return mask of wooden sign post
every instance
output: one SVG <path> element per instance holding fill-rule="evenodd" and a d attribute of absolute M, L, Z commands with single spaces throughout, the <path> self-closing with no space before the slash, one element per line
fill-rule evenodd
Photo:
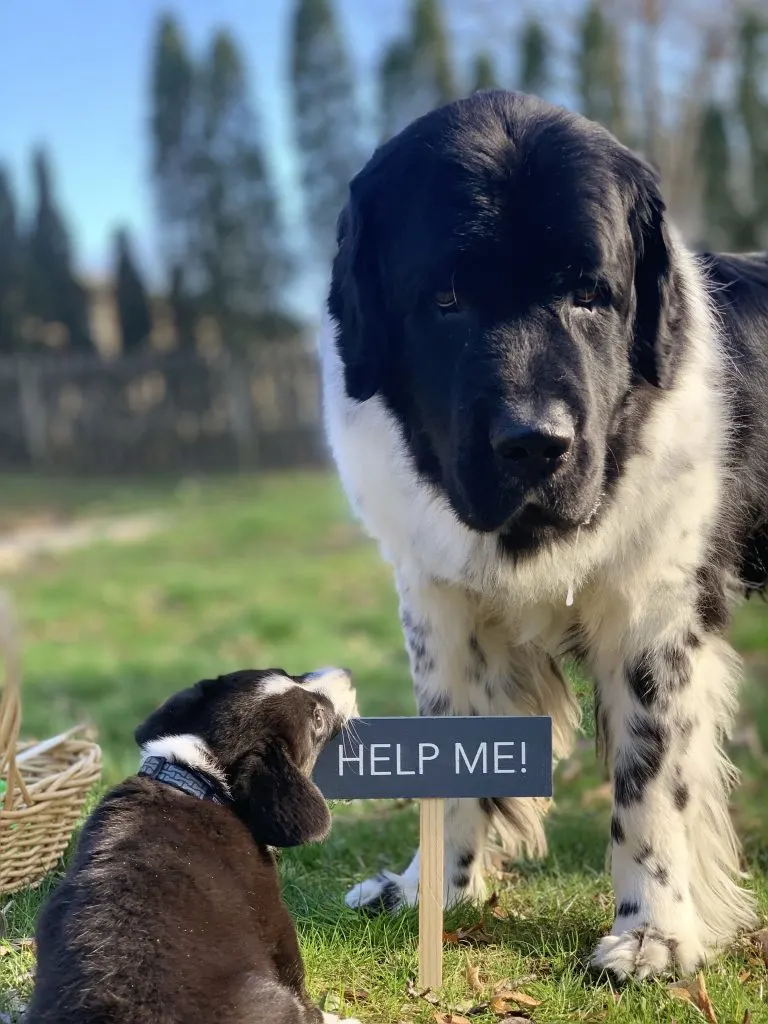
<path fill-rule="evenodd" d="M 321 753 L 312 776 L 327 799 L 383 799 L 416 798 L 420 800 L 419 954 L 419 983 L 422 989 L 436 989 L 442 985 L 442 951 L 444 884 L 444 799 L 449 798 L 552 796 L 552 748 L 551 719 L 547 717 L 427 717 L 354 719 Z"/>

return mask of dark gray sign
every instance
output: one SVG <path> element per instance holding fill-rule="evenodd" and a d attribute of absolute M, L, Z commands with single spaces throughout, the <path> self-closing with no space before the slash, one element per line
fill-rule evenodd
<path fill-rule="evenodd" d="M 550 717 L 400 717 L 355 719 L 321 752 L 312 777 L 327 799 L 442 798 L 457 797 L 552 796 L 552 752 L 551 721 Z"/>

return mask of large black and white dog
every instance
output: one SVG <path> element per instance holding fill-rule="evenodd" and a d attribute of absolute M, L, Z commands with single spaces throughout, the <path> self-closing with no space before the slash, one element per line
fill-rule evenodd
<path fill-rule="evenodd" d="M 321 343 L 327 430 L 343 483 L 357 512 L 395 570 L 418 707 L 423 714 L 542 714 L 552 716 L 555 756 L 567 756 L 580 714 L 557 661 L 576 655 L 595 678 L 598 737 L 613 779 L 612 863 L 616 923 L 594 952 L 594 965 L 641 978 L 675 966 L 687 972 L 753 920 L 753 899 L 739 884 L 739 849 L 726 805 L 735 774 L 722 746 L 731 725 L 740 668 L 724 635 L 733 598 L 765 585 L 768 548 L 768 264 L 762 256 L 692 256 L 669 223 L 654 171 L 599 126 L 528 96 L 499 91 L 481 93 L 428 114 L 380 148 L 354 180 L 342 217 L 329 301 L 331 319 Z M 545 800 L 457 801 L 446 809 L 446 903 L 482 893 L 485 840 L 494 825 L 511 852 L 543 855 Z M 348 903 L 401 906 L 417 899 L 418 854 L 402 875 L 387 872 L 350 892 Z"/>

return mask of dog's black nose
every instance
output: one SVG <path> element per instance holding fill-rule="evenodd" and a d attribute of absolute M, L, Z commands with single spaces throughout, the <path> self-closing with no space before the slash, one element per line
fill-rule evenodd
<path fill-rule="evenodd" d="M 563 415 L 536 422 L 513 420 L 509 418 L 500 419 L 491 429 L 490 440 L 494 452 L 521 472 L 527 474 L 553 472 L 562 462 L 572 447 L 575 434 L 573 424 Z"/>

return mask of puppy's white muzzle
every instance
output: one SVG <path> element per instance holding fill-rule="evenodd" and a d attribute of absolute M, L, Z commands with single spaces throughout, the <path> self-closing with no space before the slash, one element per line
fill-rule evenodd
<path fill-rule="evenodd" d="M 331 703 L 335 712 L 342 720 L 342 725 L 359 714 L 357 705 L 356 694 L 351 675 L 347 670 L 335 667 L 327 667 L 305 675 L 305 684 L 307 689 L 324 695 Z"/>

